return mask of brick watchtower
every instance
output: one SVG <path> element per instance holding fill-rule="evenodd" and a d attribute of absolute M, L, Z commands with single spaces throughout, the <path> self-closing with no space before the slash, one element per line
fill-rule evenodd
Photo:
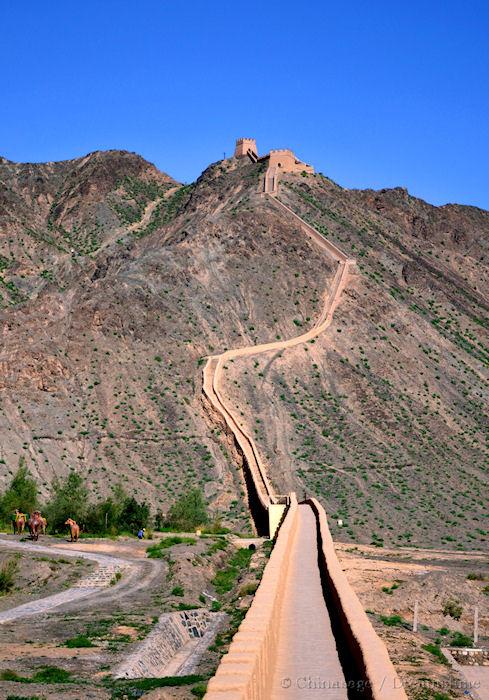
<path fill-rule="evenodd" d="M 257 158 L 257 153 L 256 140 L 251 138 L 241 138 L 236 140 L 236 144 L 234 156 L 237 158 L 239 158 L 253 155 L 255 161 Z"/>

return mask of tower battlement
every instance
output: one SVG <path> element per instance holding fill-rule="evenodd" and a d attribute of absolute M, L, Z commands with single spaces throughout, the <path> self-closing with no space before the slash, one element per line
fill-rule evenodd
<path fill-rule="evenodd" d="M 279 169 L 284 172 L 303 172 L 314 173 L 314 168 L 311 166 L 299 160 L 290 149 L 271 149 L 269 156 L 269 166 L 270 168 L 274 167 Z"/>
<path fill-rule="evenodd" d="M 240 138 L 236 140 L 236 144 L 234 156 L 238 158 L 247 156 L 249 151 L 250 151 L 257 156 L 257 152 L 256 139 L 252 138 Z"/>

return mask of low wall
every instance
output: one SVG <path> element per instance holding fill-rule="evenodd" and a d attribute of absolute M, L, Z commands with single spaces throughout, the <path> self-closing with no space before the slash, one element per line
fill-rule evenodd
<path fill-rule="evenodd" d="M 252 604 L 230 646 L 228 653 L 223 657 L 215 675 L 209 682 L 205 699 L 210 700 L 267 700 L 271 694 L 280 625 L 281 606 L 284 596 L 290 559 L 298 524 L 298 505 L 296 497 L 292 492 L 288 510 L 279 531 L 275 546 Z M 315 499 L 307 501 L 316 516 L 317 524 L 318 563 L 326 603 L 335 632 L 338 650 L 347 681 L 351 678 L 357 685 L 359 695 L 366 700 L 408 700 L 385 646 L 375 632 L 359 600 L 350 586 L 336 556 L 324 509 Z M 290 347 L 316 336 L 329 325 L 336 304 L 354 261 L 274 196 L 277 190 L 277 172 L 270 168 L 265 177 L 264 189 L 276 206 L 294 218 L 306 234 L 330 253 L 339 264 L 328 300 L 316 325 L 307 333 L 290 340 L 284 347 Z M 204 390 L 212 403 L 220 403 L 227 422 L 240 445 L 240 436 L 247 438 L 254 453 L 254 443 L 236 423 L 237 431 L 232 430 L 233 419 L 219 395 L 216 379 L 217 367 L 211 383 L 211 363 L 217 358 L 211 358 L 204 371 Z M 219 356 L 220 364 L 228 357 L 238 357 L 276 349 L 277 342 L 227 352 Z M 273 496 L 265 472 L 261 476 L 269 497 Z M 262 464 L 258 455 L 253 454 L 260 473 Z M 257 476 L 249 463 L 249 473 L 253 482 Z M 246 462 L 248 445 L 241 446 Z M 260 498 L 261 485 L 255 484 L 255 491 Z M 349 692 L 349 697 L 357 697 Z"/>
<path fill-rule="evenodd" d="M 471 648 L 452 648 L 454 647 L 446 649 L 451 655 L 453 659 L 461 665 L 474 666 L 489 666 L 489 649 Z"/>
<path fill-rule="evenodd" d="M 376 700 L 407 700 L 407 696 L 389 656 L 385 645 L 376 633 L 362 605 L 349 583 L 337 557 L 324 510 L 316 499 L 312 498 L 306 501 L 314 511 L 318 524 L 319 567 L 321 572 L 326 601 L 332 620 L 341 626 L 341 637 L 344 641 L 346 656 L 355 668 L 356 679 L 362 679 L 366 686 L 360 697 Z"/>
<path fill-rule="evenodd" d="M 306 234 L 318 242 L 323 247 L 327 248 L 331 254 L 339 263 L 354 262 L 351 258 L 338 247 L 313 227 L 305 221 L 290 208 L 273 195 L 269 198 L 274 202 L 276 206 L 286 211 L 288 215 L 292 217 Z"/>
<path fill-rule="evenodd" d="M 263 536 L 269 536 L 269 519 L 268 506 L 270 502 L 270 495 L 271 488 L 261 466 L 259 455 L 255 451 L 253 441 L 237 423 L 228 410 L 225 403 L 215 385 L 215 374 L 220 360 L 216 357 L 210 357 L 203 369 L 203 379 L 202 390 L 210 405 L 224 421 L 228 434 L 232 439 L 236 448 L 242 457 L 242 469 L 245 482 L 249 508 L 257 534 Z"/>
<path fill-rule="evenodd" d="M 279 621 L 281 606 L 285 591 L 286 576 L 298 521 L 298 505 L 296 496 L 293 492 L 290 496 L 290 504 L 275 545 L 250 609 L 235 635 L 228 652 L 222 659 L 215 676 L 209 682 L 205 700 L 262 700 L 270 697 L 274 670 L 274 662 L 280 629 Z"/>

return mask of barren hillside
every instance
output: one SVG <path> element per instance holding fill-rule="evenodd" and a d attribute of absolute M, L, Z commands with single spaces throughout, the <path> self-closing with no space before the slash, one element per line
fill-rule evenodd
<path fill-rule="evenodd" d="M 201 483 L 214 509 L 228 512 L 237 527 L 248 526 L 241 484 L 232 449 L 201 400 L 201 358 L 228 348 L 297 335 L 314 322 L 322 292 L 331 283 L 335 265 L 297 230 L 297 226 L 258 193 L 264 165 L 232 159 L 210 166 L 192 186 L 181 186 L 135 154 L 111 151 L 61 163 L 20 165 L 0 159 L 0 326 L 0 477 L 5 483 L 23 455 L 46 489 L 53 478 L 76 466 L 96 494 L 105 494 L 110 484 L 120 482 L 164 509 L 186 486 Z M 316 341 L 275 356 L 237 361 L 227 368 L 226 391 L 257 438 L 278 491 L 293 488 L 319 496 L 332 516 L 345 522 L 334 536 L 368 542 L 483 547 L 488 526 L 483 501 L 487 455 L 483 432 L 487 430 L 487 299 L 489 213 L 471 207 L 432 207 L 400 189 L 377 192 L 344 190 L 321 175 L 288 175 L 281 180 L 280 198 L 358 260 L 358 266 L 328 331 Z"/>

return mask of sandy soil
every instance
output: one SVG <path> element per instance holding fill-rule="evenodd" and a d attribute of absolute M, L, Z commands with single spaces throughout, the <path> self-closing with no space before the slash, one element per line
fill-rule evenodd
<path fill-rule="evenodd" d="M 425 694 L 427 685 L 434 691 L 454 693 L 451 697 L 464 698 L 464 680 L 458 672 L 439 662 L 437 657 L 422 647 L 439 638 L 447 647 L 452 634 L 458 632 L 472 636 L 474 607 L 479 606 L 480 643 L 487 646 L 489 642 L 489 597 L 482 592 L 488 581 L 467 579 L 469 573 L 489 577 L 489 560 L 484 552 L 469 553 L 403 548 L 398 550 L 377 548 L 372 546 L 337 544 L 336 551 L 349 581 L 367 610 L 377 632 L 386 644 L 410 699 L 414 700 L 433 697 Z M 459 621 L 443 613 L 443 607 L 448 600 L 459 601 L 463 610 Z M 387 626 L 380 618 L 398 614 L 407 625 Z M 412 630 L 414 606 L 416 599 L 419 603 L 419 631 L 415 634 Z M 450 632 L 441 636 L 437 631 L 445 628 Z"/>

